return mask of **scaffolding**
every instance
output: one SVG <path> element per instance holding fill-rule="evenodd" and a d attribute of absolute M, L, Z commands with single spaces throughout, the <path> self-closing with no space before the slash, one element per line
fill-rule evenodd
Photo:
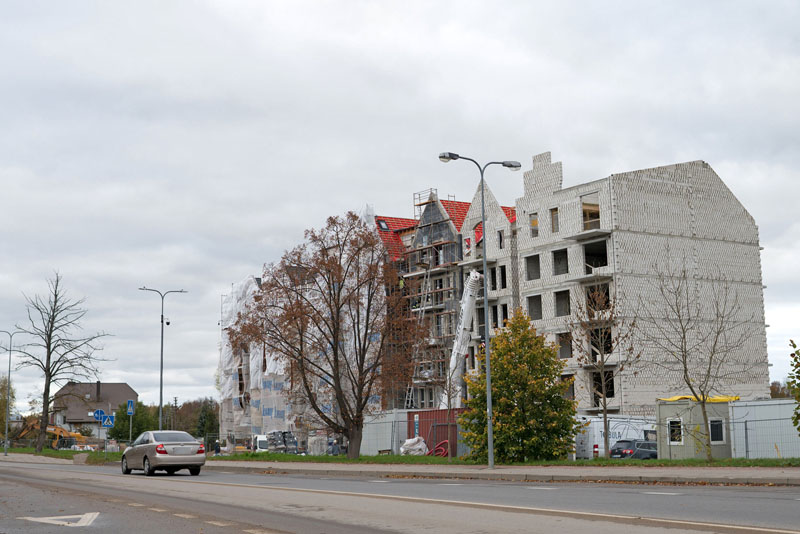
<path fill-rule="evenodd" d="M 424 344 L 416 350 L 413 356 L 414 368 L 411 380 L 407 387 L 404 404 L 405 409 L 434 408 L 439 395 L 435 388 L 441 388 L 446 377 L 450 349 L 454 340 L 460 295 L 461 275 L 457 265 L 460 260 L 460 250 L 449 214 L 438 201 L 437 190 L 432 188 L 414 194 L 415 218 L 418 222 L 412 246 L 406 252 L 408 271 L 403 275 L 405 279 L 419 280 L 419 284 L 409 284 L 410 308 L 419 324 L 427 326 L 429 336 Z"/>

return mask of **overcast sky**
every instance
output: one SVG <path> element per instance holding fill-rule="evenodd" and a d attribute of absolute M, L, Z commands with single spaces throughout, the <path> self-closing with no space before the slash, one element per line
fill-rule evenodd
<path fill-rule="evenodd" d="M 325 217 L 372 204 L 378 214 L 413 217 L 413 193 L 430 187 L 468 202 L 478 181 L 473 165 L 441 164 L 436 155 L 446 149 L 479 159 L 517 159 L 529 170 L 532 156 L 547 151 L 564 164 L 565 187 L 629 170 L 700 159 L 708 161 L 754 217 L 760 228 L 771 378 L 784 379 L 788 372 L 788 338 L 798 338 L 800 241 L 797 201 L 800 196 L 800 2 L 608 2 L 227 2 L 1 2 L 0 31 L 0 329 L 10 330 L 25 317 L 24 295 L 46 294 L 46 280 L 59 271 L 72 298 L 86 298 L 85 330 L 112 333 L 105 343 L 102 381 L 129 383 L 146 403 L 158 403 L 159 297 L 136 288 L 187 289 L 187 295 L 169 295 L 166 300 L 165 397 L 183 401 L 217 394 L 213 385 L 218 356 L 220 295 L 301 240 L 305 228 L 322 226 Z M 501 203 L 511 205 L 522 192 L 522 175 L 492 168 L 486 178 Z M 13 372 L 19 408 L 26 411 L 28 395 L 40 395 L 41 376 L 30 369 Z"/>

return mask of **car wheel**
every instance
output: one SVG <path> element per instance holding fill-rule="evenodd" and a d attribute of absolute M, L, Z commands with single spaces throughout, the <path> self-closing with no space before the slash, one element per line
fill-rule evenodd
<path fill-rule="evenodd" d="M 131 473 L 131 469 L 128 467 L 127 460 L 125 456 L 123 456 L 121 462 L 121 466 L 122 474 L 127 475 Z"/>
<path fill-rule="evenodd" d="M 200 474 L 201 468 L 199 467 L 193 467 L 189 468 L 190 475 L 194 476 L 198 476 Z"/>
<path fill-rule="evenodd" d="M 151 476 L 154 474 L 155 470 L 153 469 L 149 460 L 146 456 L 143 461 L 143 468 L 145 476 Z"/>

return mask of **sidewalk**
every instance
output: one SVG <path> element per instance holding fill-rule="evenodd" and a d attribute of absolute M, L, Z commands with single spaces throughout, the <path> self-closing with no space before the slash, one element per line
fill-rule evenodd
<path fill-rule="evenodd" d="M 571 481 L 686 484 L 720 484 L 779 485 L 800 486 L 800 468 L 759 467 L 647 467 L 603 466 L 497 466 L 491 470 L 484 466 L 454 465 L 362 464 L 345 464 L 290 462 L 223 461 L 208 458 L 205 469 L 233 472 L 291 474 L 326 476 L 349 476 L 383 478 L 477 479 L 483 480 L 546 482 Z"/>

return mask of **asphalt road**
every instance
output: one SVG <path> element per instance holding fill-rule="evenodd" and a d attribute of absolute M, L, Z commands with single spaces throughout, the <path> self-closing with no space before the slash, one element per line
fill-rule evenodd
<path fill-rule="evenodd" d="M 123 477 L 116 468 L 66 465 L 0 464 L 0 533 L 51 533 L 73 528 L 52 523 L 88 523 L 77 528 L 82 532 L 214 532 L 274 533 L 337 532 L 454 532 L 551 532 L 562 531 L 602 533 L 634 528 L 638 533 L 711 531 L 716 532 L 797 532 L 800 521 L 800 487 L 731 487 L 558 483 L 540 485 L 500 482 L 387 479 L 321 478 L 302 476 L 258 475 L 205 471 L 198 477 L 161 475 L 149 478 L 136 473 Z M 75 516 L 43 523 L 42 518 Z M 751 530 L 730 526 L 757 526 Z"/>

